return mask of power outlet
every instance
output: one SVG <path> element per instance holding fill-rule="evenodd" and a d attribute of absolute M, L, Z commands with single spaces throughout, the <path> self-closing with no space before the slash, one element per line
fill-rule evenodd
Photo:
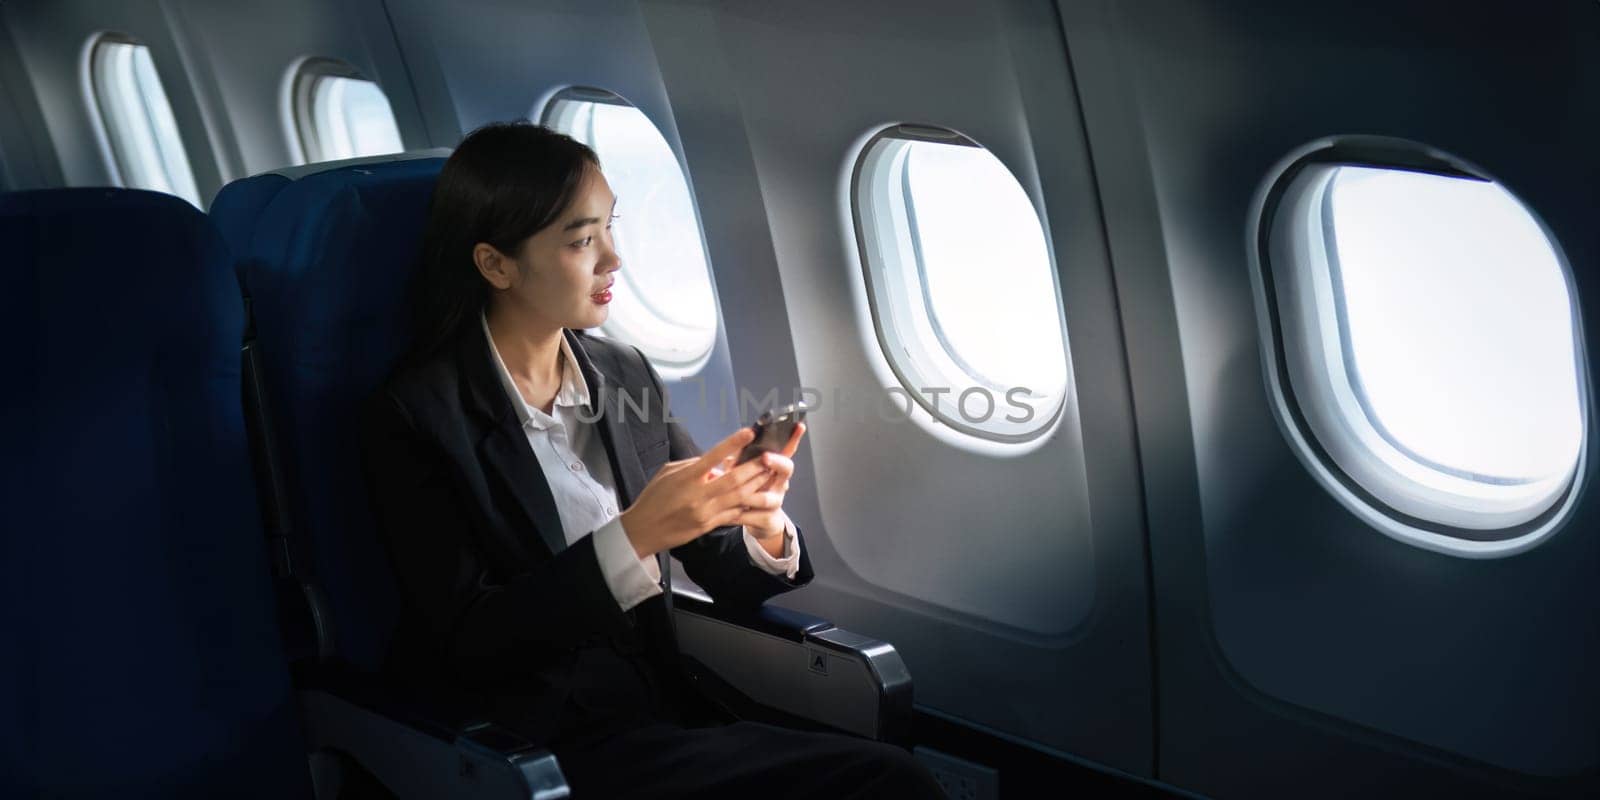
<path fill-rule="evenodd" d="M 998 772 L 991 768 L 924 747 L 914 747 L 913 753 L 930 771 L 950 800 L 998 800 Z"/>

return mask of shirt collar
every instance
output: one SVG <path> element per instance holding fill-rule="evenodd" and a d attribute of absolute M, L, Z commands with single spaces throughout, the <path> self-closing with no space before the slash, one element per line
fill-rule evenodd
<path fill-rule="evenodd" d="M 554 417 L 531 406 L 525 401 L 499 354 L 487 324 L 486 313 L 480 313 L 480 322 L 504 390 L 508 396 L 520 422 L 525 426 L 530 425 L 536 429 L 543 429 L 555 422 Z M 552 412 L 558 407 L 571 407 L 590 404 L 590 397 L 587 383 L 563 330 L 560 338 L 558 359 L 561 365 L 562 383 L 555 397 Z"/>

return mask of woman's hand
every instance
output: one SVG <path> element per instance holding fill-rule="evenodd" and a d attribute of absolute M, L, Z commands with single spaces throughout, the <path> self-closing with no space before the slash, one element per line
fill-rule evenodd
<path fill-rule="evenodd" d="M 805 422 L 797 424 L 789 440 L 780 451 L 765 453 L 761 459 L 767 464 L 767 479 L 761 489 L 745 507 L 745 511 L 733 524 L 743 525 L 757 540 L 765 540 L 782 534 L 785 528 L 786 516 L 781 509 L 794 469 L 793 457 L 806 430 Z M 733 461 L 730 457 L 718 470 L 731 467 Z"/>
<path fill-rule="evenodd" d="M 754 439 L 754 432 L 743 427 L 697 458 L 669 462 L 663 465 L 620 518 L 625 533 L 641 558 L 685 544 L 713 529 L 732 524 L 769 525 L 776 516 L 779 531 L 783 530 L 779 508 L 793 465 L 789 458 L 798 444 L 799 430 L 781 454 L 771 452 L 737 466 L 731 464 L 742 448 Z M 781 478 L 774 475 L 777 469 L 785 469 Z"/>

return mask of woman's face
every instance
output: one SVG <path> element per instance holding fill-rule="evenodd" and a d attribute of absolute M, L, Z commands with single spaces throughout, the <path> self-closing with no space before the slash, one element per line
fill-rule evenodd
<path fill-rule="evenodd" d="M 568 209 L 556 221 L 524 241 L 514 257 L 490 258 L 498 264 L 486 264 L 480 256 L 479 269 L 496 289 L 494 303 L 511 305 L 517 317 L 536 322 L 540 327 L 585 329 L 599 326 L 608 319 L 612 273 L 622 266 L 612 238 L 611 226 L 616 199 L 599 169 L 591 167 Z"/>

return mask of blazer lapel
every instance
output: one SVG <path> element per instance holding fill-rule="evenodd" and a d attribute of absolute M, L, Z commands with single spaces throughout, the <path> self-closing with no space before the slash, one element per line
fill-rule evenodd
<path fill-rule="evenodd" d="M 520 426 L 514 426 L 508 431 L 505 426 L 497 426 L 483 441 L 480 448 L 485 460 L 500 477 L 526 516 L 553 554 L 561 552 L 566 546 L 565 535 L 553 495 L 536 456 L 532 451 Z"/>
<path fill-rule="evenodd" d="M 614 377 L 599 369 L 582 343 L 582 338 L 567 329 L 565 335 L 590 388 L 590 403 L 585 418 L 593 419 L 598 405 L 600 416 L 597 424 L 610 459 L 619 499 L 619 508 L 628 508 L 647 483 L 629 425 L 624 413 L 621 395 L 625 389 L 620 377 L 620 369 L 614 359 L 608 359 L 610 368 L 619 371 Z M 666 551 L 656 554 L 670 627 L 672 603 L 672 563 Z M 641 397 L 639 407 L 649 413 Z"/>
<path fill-rule="evenodd" d="M 497 475 L 553 556 L 566 548 L 565 535 L 553 494 L 497 374 L 487 342 L 478 325 L 471 325 L 462 337 L 459 359 L 471 405 L 492 425 L 479 444 L 479 452 L 489 471 Z"/>
<path fill-rule="evenodd" d="M 646 483 L 631 431 L 621 407 L 621 394 L 624 390 L 618 376 L 609 375 L 599 367 L 582 344 L 582 338 L 567 329 L 565 335 L 589 387 L 590 404 L 585 414 L 585 419 L 594 419 L 596 412 L 601 416 L 596 423 L 611 460 L 612 473 L 617 484 L 620 507 L 625 508 L 631 505 Z"/>
<path fill-rule="evenodd" d="M 487 342 L 475 324 L 462 337 L 459 358 L 471 405 L 492 425 L 478 446 L 484 462 L 495 472 L 552 554 L 561 552 L 567 545 L 557 506 L 543 470 L 502 387 Z M 590 401 L 583 419 L 594 419 L 609 457 L 621 508 L 629 507 L 646 483 L 630 427 L 619 407 L 621 381 L 598 367 L 575 333 L 566 330 L 565 335 L 589 387 Z"/>

